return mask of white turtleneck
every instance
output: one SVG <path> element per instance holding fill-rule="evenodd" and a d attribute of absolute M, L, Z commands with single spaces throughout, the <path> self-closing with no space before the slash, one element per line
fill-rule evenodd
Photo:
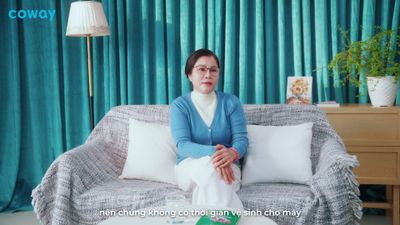
<path fill-rule="evenodd" d="M 207 126 L 210 127 L 211 124 L 213 120 L 217 104 L 217 99 L 215 91 L 212 91 L 212 92 L 208 94 L 204 94 L 199 92 L 195 90 L 194 89 L 191 93 L 191 98 L 193 103 L 196 108 L 197 111 Z"/>

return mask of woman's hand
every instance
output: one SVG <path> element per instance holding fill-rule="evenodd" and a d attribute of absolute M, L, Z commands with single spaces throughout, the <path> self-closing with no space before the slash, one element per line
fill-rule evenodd
<path fill-rule="evenodd" d="M 224 145 L 218 144 L 216 147 L 216 152 L 213 154 L 212 159 L 214 167 L 219 168 L 221 168 L 229 166 L 234 162 L 235 158 L 236 157 L 234 152 L 231 150 L 225 147 Z"/>
<path fill-rule="evenodd" d="M 228 184 L 232 184 L 233 183 L 235 179 L 232 168 L 229 166 L 221 168 L 217 167 L 216 169 L 220 177 Z"/>
<path fill-rule="evenodd" d="M 225 182 L 225 183 L 229 184 L 233 183 L 235 179 L 231 165 L 233 162 L 235 158 L 235 154 L 229 149 L 224 146 L 225 145 L 218 144 L 216 147 L 216 151 L 212 157 L 214 167 L 215 167 L 219 175 Z"/>

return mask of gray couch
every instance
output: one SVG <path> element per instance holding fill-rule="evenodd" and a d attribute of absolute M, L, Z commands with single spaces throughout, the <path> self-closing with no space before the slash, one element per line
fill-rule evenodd
<path fill-rule="evenodd" d="M 100 214 L 100 210 L 130 210 L 153 206 L 162 206 L 165 202 L 165 194 L 170 193 L 181 193 L 190 197 L 190 193 L 185 193 L 176 186 L 170 184 L 139 180 L 122 180 L 117 178 L 121 172 L 126 158 L 128 142 L 128 118 L 135 118 L 142 121 L 163 124 L 169 124 L 169 105 L 143 106 L 116 106 L 101 120 L 85 143 L 65 153 L 56 159 L 49 168 L 42 181 L 32 192 L 34 210 L 43 224 L 96 224 L 108 217 Z M 309 185 L 304 185 L 285 183 L 264 183 L 242 186 L 239 195 L 243 202 L 245 208 L 264 211 L 302 210 L 300 216 L 272 216 L 271 218 L 279 224 L 357 224 L 362 214 L 358 186 L 351 168 L 358 166 L 356 158 L 347 154 L 341 139 L 329 124 L 324 113 L 314 106 L 285 105 L 244 105 L 249 124 L 272 125 L 276 126 L 297 124 L 309 121 L 314 123 L 311 155 L 313 175 Z"/>

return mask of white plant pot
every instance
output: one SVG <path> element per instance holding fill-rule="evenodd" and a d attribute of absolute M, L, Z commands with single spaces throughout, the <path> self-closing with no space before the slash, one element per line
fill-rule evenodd
<path fill-rule="evenodd" d="M 380 77 L 367 77 L 367 81 L 368 91 L 371 101 L 371 104 L 376 107 L 391 106 L 393 105 L 397 94 L 398 82 L 395 83 L 395 78 L 392 76 L 384 76 Z"/>

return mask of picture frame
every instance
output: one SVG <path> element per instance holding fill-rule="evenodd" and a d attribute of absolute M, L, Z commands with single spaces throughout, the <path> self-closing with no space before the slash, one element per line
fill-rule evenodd
<path fill-rule="evenodd" d="M 310 76 L 289 76 L 287 80 L 287 87 L 286 104 L 311 104 L 312 82 L 312 77 Z"/>

